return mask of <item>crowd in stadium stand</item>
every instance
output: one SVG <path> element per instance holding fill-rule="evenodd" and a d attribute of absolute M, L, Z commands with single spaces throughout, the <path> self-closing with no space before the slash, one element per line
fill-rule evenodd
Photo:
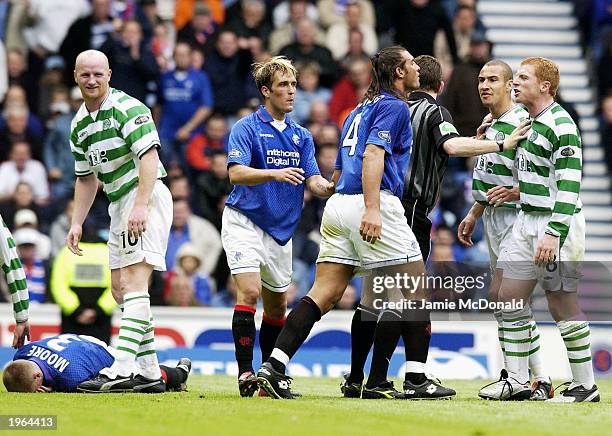
<path fill-rule="evenodd" d="M 333 171 L 342 121 L 363 95 L 369 84 L 370 56 L 383 46 L 399 43 L 408 48 L 412 55 L 429 54 L 441 59 L 447 84 L 441 100 L 451 112 L 461 135 L 473 135 L 484 114 L 477 92 L 477 73 L 491 55 L 491 43 L 485 38 L 485 29 L 476 12 L 475 0 L 93 0 L 0 0 L 0 99 L 4 105 L 0 121 L 0 213 L 13 233 L 27 272 L 32 301 L 52 301 L 51 276 L 63 267 L 53 259 L 61 251 L 68 228 L 74 179 L 74 164 L 68 143 L 70 123 L 82 101 L 71 74 L 77 53 L 93 47 L 107 54 L 113 71 L 111 84 L 146 103 L 153 112 L 162 143 L 161 158 L 168 171 L 167 181 L 174 200 L 174 218 L 166 259 L 169 272 L 155 276 L 151 287 L 152 303 L 185 306 L 233 306 L 236 293 L 220 242 L 221 213 L 231 188 L 226 167 L 226 146 L 230 128 L 237 120 L 255 110 L 261 102 L 250 72 L 251 63 L 281 54 L 293 60 L 299 71 L 299 88 L 292 117 L 313 132 L 321 174 L 329 178 Z M 480 243 L 468 251 L 456 244 L 453 230 L 471 203 L 471 161 L 453 157 L 449 165 L 439 207 L 433 212 L 434 230 L 432 260 L 487 260 L 487 253 Z M 289 296 L 290 304 L 310 288 L 318 249 L 318 229 L 324 202 L 306 193 L 301 223 L 294 238 L 294 277 Z M 108 221 L 106 196 L 100 191 L 85 225 L 104 240 Z M 599 77 L 607 143 L 612 139 L 612 86 Z M 598 66 L 609 71 L 612 55 L 612 40 L 598 30 L 597 37 L 602 39 Z M 357 303 L 361 285 L 355 281 L 338 306 L 349 310 Z"/>

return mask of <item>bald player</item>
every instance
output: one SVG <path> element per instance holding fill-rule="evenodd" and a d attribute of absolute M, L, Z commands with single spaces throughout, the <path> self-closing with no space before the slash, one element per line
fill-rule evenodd
<path fill-rule="evenodd" d="M 100 181 L 110 202 L 109 213 L 111 219 L 109 243 L 112 292 L 123 312 L 114 362 L 91 380 L 81 383 L 78 389 L 89 392 L 107 392 L 133 390 L 144 392 L 163 392 L 166 388 L 160 372 L 154 345 L 154 329 L 147 285 L 153 270 L 166 270 L 165 255 L 172 218 L 172 201 L 170 193 L 160 179 L 166 176 L 166 172 L 158 157 L 160 142 L 150 111 L 143 103 L 121 91 L 110 87 L 111 70 L 105 55 L 97 50 L 88 50 L 79 54 L 75 63 L 74 77 L 83 97 L 84 101 L 72 122 L 70 142 L 75 162 L 76 179 L 72 222 L 67 238 L 67 246 L 75 255 L 83 255 L 79 245 L 82 234 L 82 226 L 94 199 Z"/>

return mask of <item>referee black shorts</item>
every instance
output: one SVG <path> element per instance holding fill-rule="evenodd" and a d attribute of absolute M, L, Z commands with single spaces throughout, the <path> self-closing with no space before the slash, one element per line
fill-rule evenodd
<path fill-rule="evenodd" d="M 403 203 L 408 224 L 411 228 L 418 242 L 423 259 L 426 264 L 431 250 L 431 234 L 432 224 L 427 215 L 427 211 L 423 208 L 421 208 L 414 204 Z"/>

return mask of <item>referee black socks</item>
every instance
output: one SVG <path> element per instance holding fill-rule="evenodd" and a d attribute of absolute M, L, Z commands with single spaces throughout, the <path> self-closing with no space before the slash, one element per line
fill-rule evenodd
<path fill-rule="evenodd" d="M 401 334 L 402 324 L 401 314 L 390 310 L 385 310 L 382 314 L 380 319 L 376 326 L 374 341 L 374 348 L 371 368 L 366 387 L 370 389 L 377 387 L 387 379 L 387 374 L 390 360 L 397 345 Z"/>
<path fill-rule="evenodd" d="M 268 360 L 276 371 L 284 373 L 286 365 L 290 359 L 301 346 L 308 336 L 313 326 L 322 316 L 321 311 L 314 301 L 308 296 L 304 296 L 300 301 L 296 308 L 291 311 L 279 336 L 271 356 Z"/>

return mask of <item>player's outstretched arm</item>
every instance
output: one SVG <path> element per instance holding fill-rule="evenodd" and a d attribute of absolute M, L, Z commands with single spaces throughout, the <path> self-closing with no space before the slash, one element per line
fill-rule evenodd
<path fill-rule="evenodd" d="M 477 156 L 483 154 L 510 150 L 515 149 L 518 143 L 527 137 L 526 134 L 530 127 L 530 121 L 526 120 L 517 127 L 511 134 L 506 136 L 504 141 L 501 147 L 496 141 L 488 140 L 479 140 L 474 138 L 464 137 L 453 137 L 444 142 L 443 146 L 446 153 L 450 156 L 464 157 Z"/>
<path fill-rule="evenodd" d="M 282 182 L 297 186 L 303 183 L 304 179 L 303 175 L 304 170 L 300 168 L 291 167 L 279 169 L 258 169 L 249 167 L 245 165 L 234 164 L 229 167 L 229 172 L 230 183 L 237 185 L 253 186 L 272 181 Z"/>
<path fill-rule="evenodd" d="M 374 243 L 381 237 L 382 223 L 380 212 L 380 186 L 384 169 L 384 161 L 385 149 L 373 144 L 367 144 L 363 157 L 362 176 L 362 183 L 365 207 L 365 211 L 362 217 L 360 225 L 360 233 L 364 241 Z"/>
<path fill-rule="evenodd" d="M 74 202 L 74 206 L 72 218 L 71 227 L 67 236 L 67 245 L 71 252 L 78 255 L 82 255 L 82 252 L 78 245 L 82 235 L 82 225 L 92 205 L 96 195 L 98 187 L 98 182 L 95 174 L 90 174 L 86 176 L 77 177 L 75 184 Z"/>
<path fill-rule="evenodd" d="M 320 175 L 314 175 L 306 179 L 306 184 L 309 190 L 316 196 L 322 198 L 328 198 L 334 193 L 335 189 L 335 183 L 327 180 Z"/>
<path fill-rule="evenodd" d="M 477 220 L 481 217 L 484 211 L 484 206 L 477 202 L 475 202 L 466 216 L 459 225 L 458 230 L 458 240 L 464 245 L 471 247 L 473 246 L 473 242 L 471 238 L 475 229 L 477 224 Z"/>

